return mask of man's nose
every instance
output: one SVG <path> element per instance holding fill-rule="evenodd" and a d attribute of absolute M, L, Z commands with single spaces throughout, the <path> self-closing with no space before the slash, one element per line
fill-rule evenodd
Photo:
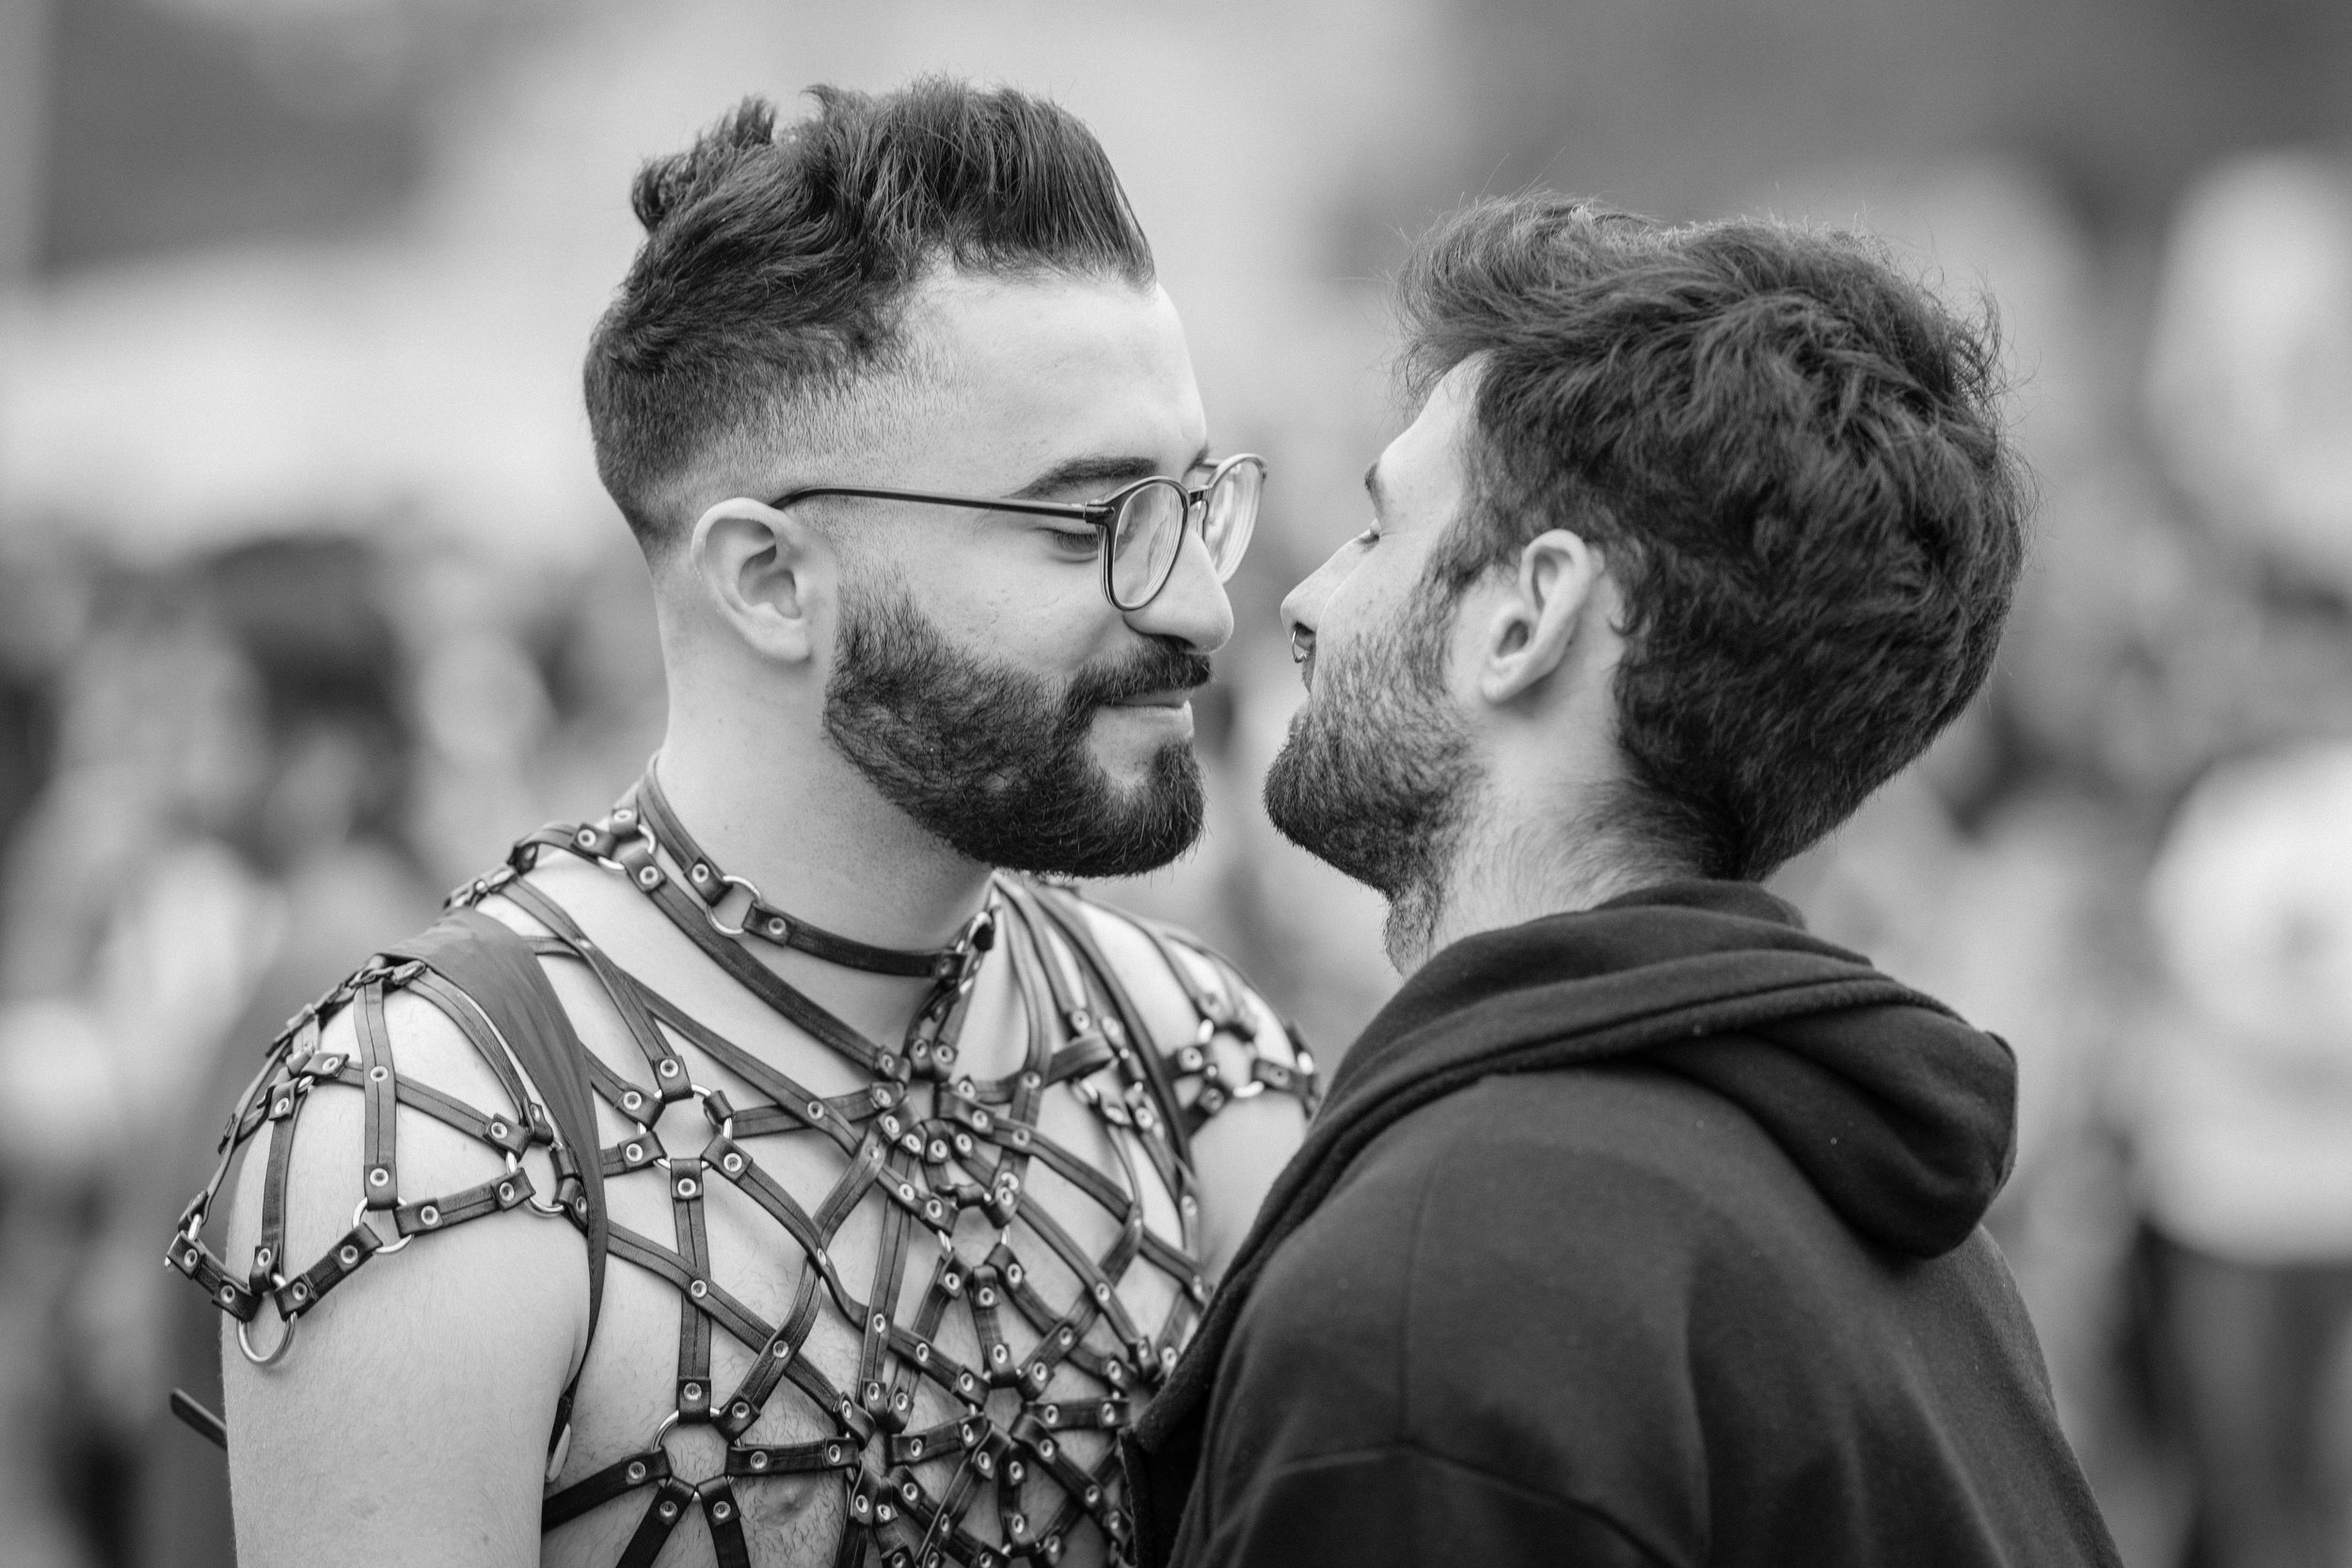
<path fill-rule="evenodd" d="M 1305 650 L 1311 649 L 1321 613 L 1339 575 L 1336 570 L 1339 555 L 1337 551 L 1324 564 L 1295 586 L 1283 599 L 1280 608 L 1281 623 L 1286 636 L 1295 655 L 1303 661 Z"/>
<path fill-rule="evenodd" d="M 1141 610 L 1127 612 L 1126 619 L 1138 632 L 1175 640 L 1202 655 L 1213 652 L 1229 641 L 1235 626 L 1230 598 L 1215 573 L 1205 546 L 1196 531 L 1186 529 L 1171 574 L 1159 594 Z"/>

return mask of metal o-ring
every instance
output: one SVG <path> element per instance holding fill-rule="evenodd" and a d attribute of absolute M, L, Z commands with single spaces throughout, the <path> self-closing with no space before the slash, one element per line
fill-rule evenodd
<path fill-rule="evenodd" d="M 299 1323 L 299 1318 L 287 1318 L 283 1320 L 283 1331 L 278 1343 L 265 1354 L 255 1350 L 249 1338 L 250 1322 L 239 1322 L 237 1331 L 237 1340 L 241 1351 L 249 1362 L 258 1367 L 265 1368 L 275 1365 L 285 1356 L 294 1342 Z"/>

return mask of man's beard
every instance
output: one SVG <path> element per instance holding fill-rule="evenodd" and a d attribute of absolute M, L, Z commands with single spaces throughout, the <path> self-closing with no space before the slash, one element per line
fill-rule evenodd
<path fill-rule="evenodd" d="M 971 656 L 948 641 L 901 590 L 852 594 L 846 604 L 838 662 L 828 682 L 823 721 L 829 737 L 891 803 L 958 852 L 977 863 L 1009 869 L 1092 878 L 1134 875 L 1165 865 L 1192 846 L 1202 829 L 1205 800 L 1199 766 L 1188 744 L 1173 741 L 1152 756 L 1143 782 L 1122 789 L 1108 777 L 1089 751 L 1093 718 L 1106 705 L 1143 694 L 1197 689 L 1212 675 L 1206 657 L 1157 640 L 1131 657 L 1086 666 L 1059 692 L 1043 678 Z"/>
<path fill-rule="evenodd" d="M 1445 645 L 1453 613 L 1433 585 L 1423 583 L 1403 619 L 1403 628 L 1370 635 L 1346 659 L 1318 658 L 1309 700 L 1293 718 L 1289 734 L 1263 781 L 1263 804 L 1275 827 L 1301 847 L 1389 898 L 1388 944 L 1391 957 L 1421 951 L 1434 929 L 1478 775 L 1466 732 L 1448 707 L 1443 689 Z"/>

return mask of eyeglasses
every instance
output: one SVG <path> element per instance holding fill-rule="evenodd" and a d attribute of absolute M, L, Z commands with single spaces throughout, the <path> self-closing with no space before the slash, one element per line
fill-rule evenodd
<path fill-rule="evenodd" d="M 1073 503 L 977 498 L 887 488 L 817 485 L 791 491 L 769 503 L 779 510 L 804 499 L 825 497 L 872 499 L 1064 518 L 1089 525 L 1105 534 L 1102 587 L 1111 605 L 1125 613 L 1143 610 L 1159 594 L 1171 576 L 1186 526 L 1197 516 L 1201 537 L 1217 579 L 1228 580 L 1238 566 L 1254 530 L 1266 470 L 1264 460 L 1252 452 L 1225 458 L 1201 486 L 1194 487 L 1168 476 L 1144 477 L 1096 501 Z"/>

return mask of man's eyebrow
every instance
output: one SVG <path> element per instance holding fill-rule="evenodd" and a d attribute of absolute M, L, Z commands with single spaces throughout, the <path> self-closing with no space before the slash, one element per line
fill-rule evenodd
<path fill-rule="evenodd" d="M 1052 467 L 1006 499 L 1027 499 L 1049 498 L 1084 488 L 1111 489 L 1163 472 L 1157 459 L 1145 455 L 1091 455 L 1069 459 Z M 1205 443 L 1186 469 L 1187 473 L 1203 466 L 1211 450 Z"/>
<path fill-rule="evenodd" d="M 1387 508 L 1385 492 L 1379 470 L 1379 465 L 1377 459 L 1367 468 L 1364 478 L 1364 484 L 1370 496 L 1375 518 L 1384 520 Z"/>

